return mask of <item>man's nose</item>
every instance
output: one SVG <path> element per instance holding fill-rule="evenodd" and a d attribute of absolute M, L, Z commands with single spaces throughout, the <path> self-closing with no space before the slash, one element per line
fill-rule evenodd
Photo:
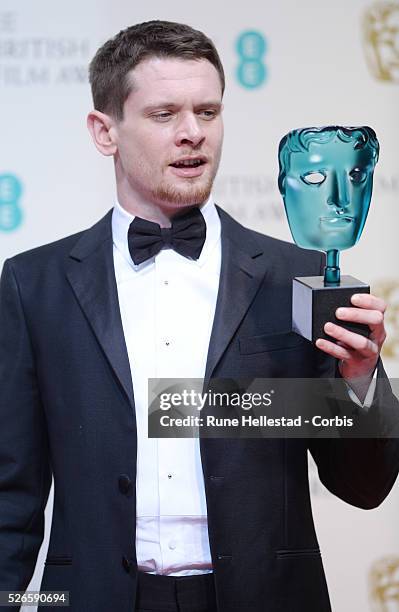
<path fill-rule="evenodd" d="M 348 178 L 345 173 L 335 173 L 332 178 L 331 187 L 331 192 L 326 203 L 339 209 L 343 209 L 347 208 L 350 202 L 349 197 L 349 182 Z"/>
<path fill-rule="evenodd" d="M 193 113 L 187 113 L 181 118 L 176 132 L 175 141 L 178 146 L 188 144 L 196 148 L 204 139 L 204 133 L 199 119 Z"/>

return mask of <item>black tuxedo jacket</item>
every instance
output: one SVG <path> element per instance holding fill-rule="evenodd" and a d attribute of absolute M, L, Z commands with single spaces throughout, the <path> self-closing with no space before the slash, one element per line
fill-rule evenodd
<path fill-rule="evenodd" d="M 24 590 L 30 581 L 43 537 L 45 507 L 53 473 L 55 494 L 50 541 L 41 590 L 69 590 L 72 612 L 134 612 L 136 578 L 135 523 L 136 433 L 133 388 L 121 322 L 113 264 L 111 211 L 92 229 L 6 260 L 1 280 L 0 308 L 0 590 Z M 379 505 L 391 489 L 399 469 L 399 440 L 375 440 L 325 439 L 317 440 L 201 439 L 201 453 L 207 501 L 210 542 L 219 612 L 328 612 L 330 607 L 320 552 L 313 524 L 308 486 L 307 449 L 316 460 L 321 480 L 329 490 L 351 504 L 367 509 Z M 335 361 L 325 357 L 308 342 L 291 333 L 291 283 L 293 276 L 321 274 L 320 255 L 248 230 L 218 208 L 222 226 L 222 266 L 217 305 L 207 361 L 206 377 L 312 377 L 334 372 Z M 394 402 L 390 389 L 379 381 L 373 410 L 377 411 L 381 400 Z"/>

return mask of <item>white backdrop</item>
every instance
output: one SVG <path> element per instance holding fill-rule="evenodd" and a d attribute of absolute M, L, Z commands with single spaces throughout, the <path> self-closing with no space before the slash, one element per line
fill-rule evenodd
<path fill-rule="evenodd" d="M 153 0 L 137 5 L 126 0 L 56 3 L 49 0 L 2 0 L 0 7 L 0 97 L 2 125 L 0 156 L 0 265 L 8 256 L 90 226 L 112 206 L 115 198 L 112 163 L 95 152 L 85 127 L 85 117 L 91 105 L 86 66 L 99 45 L 126 25 L 155 18 L 182 21 L 206 32 L 216 43 L 225 66 L 227 81 L 225 100 L 225 148 L 214 193 L 216 201 L 246 225 L 278 237 L 291 240 L 277 186 L 277 147 L 281 136 L 294 127 L 331 124 L 370 125 L 376 130 L 381 146 L 380 161 L 376 168 L 373 200 L 365 231 L 359 245 L 342 255 L 342 270 L 371 283 L 372 290 L 389 300 L 391 307 L 388 316 L 389 339 L 384 358 L 389 375 L 399 377 L 399 294 L 397 230 L 399 218 L 399 170 L 397 150 L 399 135 L 399 2 L 370 2 L 363 0 L 321 2 L 317 0 L 283 0 L 273 3 L 249 0 L 241 4 L 224 4 L 206 0 L 198 4 Z M 379 510 L 364 512 L 333 498 L 318 482 L 313 464 L 310 473 L 314 511 L 334 612 L 399 611 L 399 579 L 393 575 L 399 572 L 399 484 Z M 371 597 L 371 570 L 382 567 L 378 580 L 391 588 Z M 47 533 L 32 586 L 38 588 L 47 544 Z M 47 509 L 47 523 L 51 513 L 51 502 Z M 241 38 L 241 56 L 236 46 Z"/>

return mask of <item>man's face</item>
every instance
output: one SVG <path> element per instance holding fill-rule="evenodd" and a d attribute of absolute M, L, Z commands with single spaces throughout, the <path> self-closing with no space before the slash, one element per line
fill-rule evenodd
<path fill-rule="evenodd" d="M 305 248 L 327 251 L 332 249 L 343 250 L 351 247 L 359 240 L 366 219 L 371 199 L 374 161 L 370 148 L 354 149 L 356 141 L 343 142 L 337 138 L 325 143 L 310 142 L 308 151 L 291 153 L 289 157 L 289 166 L 284 184 L 284 201 L 291 231 L 296 243 Z"/>
<path fill-rule="evenodd" d="M 132 70 L 133 88 L 124 105 L 124 119 L 114 125 L 114 136 L 117 147 L 115 159 L 118 190 L 137 206 L 155 205 L 171 215 L 186 206 L 203 203 L 208 198 L 219 164 L 223 139 L 222 104 L 222 93 L 219 75 L 214 66 L 207 60 L 188 60 L 153 57 L 143 61 Z"/>

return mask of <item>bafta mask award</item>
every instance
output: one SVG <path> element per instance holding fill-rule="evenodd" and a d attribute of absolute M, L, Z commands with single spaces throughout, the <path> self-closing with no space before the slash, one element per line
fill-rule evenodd
<path fill-rule="evenodd" d="M 368 326 L 343 322 L 335 318 L 335 310 L 340 306 L 352 306 L 350 299 L 354 293 L 370 293 L 368 285 L 352 277 L 340 274 L 339 260 L 340 252 L 350 248 L 358 242 L 363 230 L 371 201 L 374 169 L 379 156 L 379 145 L 375 132 L 369 127 L 326 126 L 297 129 L 290 132 L 281 140 L 279 148 L 279 189 L 283 198 L 289 225 L 294 240 L 301 248 L 321 250 L 327 255 L 324 276 L 296 277 L 293 282 L 293 331 L 313 342 L 318 338 L 329 338 L 324 331 L 324 323 L 331 321 L 363 335 L 368 335 Z"/>

